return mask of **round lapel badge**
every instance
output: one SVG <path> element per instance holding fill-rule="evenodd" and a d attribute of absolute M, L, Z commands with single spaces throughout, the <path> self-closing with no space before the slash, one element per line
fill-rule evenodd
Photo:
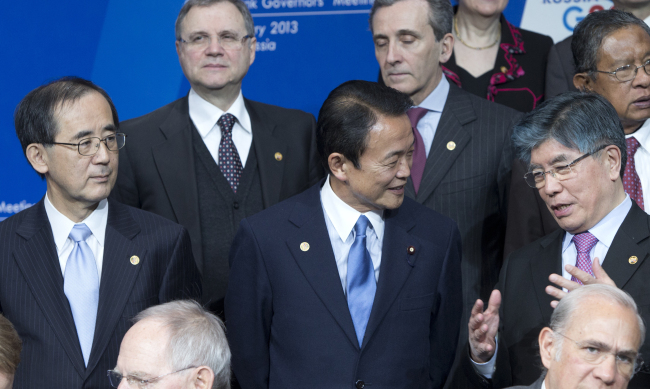
<path fill-rule="evenodd" d="M 277 161 L 281 161 L 283 159 L 283 155 L 279 152 L 276 152 L 274 156 Z"/>
<path fill-rule="evenodd" d="M 139 257 L 134 255 L 130 257 L 130 261 L 132 265 L 136 265 L 139 264 L 140 260 Z"/>
<path fill-rule="evenodd" d="M 310 247 L 309 243 L 305 242 L 302 242 L 300 245 L 300 249 L 305 252 L 309 250 L 310 248 Z"/>
<path fill-rule="evenodd" d="M 447 143 L 447 146 L 448 150 L 452 151 L 453 150 L 457 147 L 456 146 L 455 142 L 451 141 Z"/>
<path fill-rule="evenodd" d="M 637 263 L 638 262 L 638 258 L 635 256 L 631 256 L 629 259 L 629 263 L 633 265 Z"/>
<path fill-rule="evenodd" d="M 407 249 L 408 254 L 413 255 L 415 253 L 415 249 L 414 246 L 409 246 Z"/>

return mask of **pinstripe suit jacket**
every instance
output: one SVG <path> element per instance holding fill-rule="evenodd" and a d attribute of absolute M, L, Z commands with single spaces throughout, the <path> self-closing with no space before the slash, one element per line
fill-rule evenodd
<path fill-rule="evenodd" d="M 502 260 L 505 229 L 508 190 L 512 157 L 510 142 L 511 129 L 522 114 L 517 111 L 472 95 L 450 82 L 450 90 L 440 119 L 426 164 L 419 190 L 416 196 L 410 177 L 406 189 L 406 195 L 456 221 L 462 237 L 463 317 L 465 331 L 461 331 L 461 338 L 466 338 L 466 325 L 472 305 L 480 295 L 486 299 L 497 280 Z"/>
<path fill-rule="evenodd" d="M 0 310 L 14 325 L 23 342 L 20 365 L 15 377 L 14 388 L 110 388 L 105 371 L 115 367 L 122 338 L 131 325 L 131 320 L 139 311 L 156 304 L 182 298 L 199 299 L 201 294 L 200 277 L 192 256 L 190 240 L 186 230 L 180 226 L 153 214 L 126 206 L 110 199 L 105 239 L 105 247 L 100 286 L 97 320 L 93 344 L 87 368 L 85 367 L 70 307 L 63 289 L 63 278 L 51 229 L 42 200 L 35 205 L 7 219 L 0 226 Z M 129 259 L 136 254 L 140 262 L 134 265 Z"/>

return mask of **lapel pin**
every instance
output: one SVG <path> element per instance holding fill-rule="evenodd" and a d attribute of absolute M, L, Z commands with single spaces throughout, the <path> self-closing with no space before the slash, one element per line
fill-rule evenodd
<path fill-rule="evenodd" d="M 415 249 L 414 246 L 409 246 L 407 249 L 407 251 L 409 255 L 413 255 L 415 253 Z"/>
<path fill-rule="evenodd" d="M 283 159 L 283 155 L 279 152 L 276 152 L 274 156 L 277 161 L 281 161 Z"/>
<path fill-rule="evenodd" d="M 139 264 L 140 260 L 139 257 L 134 255 L 135 256 L 131 256 L 130 259 L 131 264 L 135 265 Z"/>
<path fill-rule="evenodd" d="M 508 69 L 504 66 L 503 65 L 500 69 L 502 73 L 505 73 L 503 74 L 507 73 L 507 71 Z"/>
<path fill-rule="evenodd" d="M 310 247 L 309 243 L 305 242 L 302 242 L 300 245 L 300 249 L 305 252 L 309 250 L 310 248 Z"/>
<path fill-rule="evenodd" d="M 451 141 L 447 143 L 447 149 L 451 151 L 455 149 L 456 147 L 456 146 L 455 142 Z"/>
<path fill-rule="evenodd" d="M 629 263 L 633 265 L 637 263 L 638 262 L 638 258 L 635 256 L 631 256 L 629 259 Z"/>

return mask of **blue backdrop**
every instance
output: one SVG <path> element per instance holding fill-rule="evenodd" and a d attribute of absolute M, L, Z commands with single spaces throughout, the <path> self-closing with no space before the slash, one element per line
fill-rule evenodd
<path fill-rule="evenodd" d="M 0 101 L 0 221 L 38 201 L 45 192 L 45 184 L 31 168 L 24 157 L 13 126 L 13 113 L 17 104 L 29 91 L 46 82 L 67 75 L 74 75 L 90 79 L 105 89 L 113 99 L 122 120 L 145 114 L 186 94 L 190 88 L 181 71 L 174 45 L 174 23 L 183 0 L 100 0 L 86 1 L 56 0 L 6 2 L 0 17 L 0 50 L 3 54 Z M 344 81 L 352 79 L 376 80 L 378 69 L 368 23 L 368 13 L 373 0 L 247 0 L 247 4 L 254 16 L 258 46 L 256 59 L 244 81 L 243 94 L 250 99 L 311 112 L 316 116 L 321 104 L 332 89 Z M 505 12 L 507 19 L 519 26 L 526 7 L 524 0 L 511 0 Z M 528 0 L 565 9 L 573 3 L 586 2 L 590 0 Z"/>

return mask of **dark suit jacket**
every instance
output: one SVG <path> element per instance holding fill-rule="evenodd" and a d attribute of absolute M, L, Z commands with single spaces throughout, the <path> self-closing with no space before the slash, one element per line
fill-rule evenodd
<path fill-rule="evenodd" d="M 7 219 L 0 226 L 0 310 L 14 325 L 23 342 L 20 364 L 15 377 L 14 388 L 110 388 L 106 371 L 115 367 L 122 338 L 132 324 L 131 319 L 141 310 L 154 305 L 177 299 L 199 299 L 201 292 L 200 276 L 193 260 L 189 238 L 185 229 L 160 217 L 109 200 L 109 206 L 96 326 L 93 344 L 87 368 L 85 366 L 69 303 L 63 289 L 63 278 L 51 229 L 42 199 L 35 205 Z M 134 266 L 129 260 L 134 254 L 141 260 Z"/>
<path fill-rule="evenodd" d="M 361 349 L 358 343 L 328 233 L 320 200 L 320 182 L 307 191 L 243 221 L 231 249 L 231 271 L 226 303 L 226 313 L 233 368 L 242 388 L 363 388 L 440 388 L 445 381 L 455 354 L 461 311 L 460 288 L 460 238 L 454 222 L 405 198 L 401 208 L 386 212 L 381 267 L 374 303 Z M 301 242 L 309 243 L 309 250 L 301 250 Z M 408 246 L 415 247 L 415 254 L 408 255 Z"/>
<path fill-rule="evenodd" d="M 575 64 L 571 48 L 572 36 L 569 37 L 551 47 L 548 57 L 548 63 L 546 69 L 546 83 L 545 90 L 546 98 L 548 99 L 566 91 L 577 91 L 573 83 L 573 78 L 575 74 Z"/>
<path fill-rule="evenodd" d="M 549 284 L 548 277 L 551 273 L 562 274 L 561 248 L 564 235 L 564 230 L 559 230 L 513 253 L 506 261 L 502 270 L 498 287 L 502 294 L 502 301 L 500 315 L 499 346 L 497 355 L 496 370 L 491 383 L 493 388 L 501 388 L 513 385 L 528 385 L 535 381 L 542 372 L 538 346 L 538 336 L 541 330 L 549 324 L 553 310 L 549 303 L 554 299 L 544 291 Z M 646 323 L 650 321 L 650 289 L 647 284 L 650 277 L 650 217 L 633 202 L 632 207 L 616 234 L 603 263 L 603 268 L 619 288 L 627 292 L 636 300 L 640 314 Z M 650 388 L 650 374 L 639 373 L 630 381 L 629 388 Z M 640 351 L 644 359 L 650 358 L 650 332 L 646 332 L 646 339 Z M 475 387 L 491 387 L 487 380 L 473 380 Z M 637 256 L 638 260 L 637 264 L 629 264 L 630 256 Z M 469 375 L 473 370 L 468 364 L 464 371 Z"/>
<path fill-rule="evenodd" d="M 467 319 L 474 303 L 479 296 L 487 299 L 497 280 L 503 257 L 503 245 L 506 220 L 507 197 L 512 157 L 510 142 L 511 128 L 522 114 L 511 109 L 475 96 L 450 83 L 450 90 L 436 132 L 426 164 L 419 190 L 416 197 L 411 178 L 406 188 L 406 195 L 420 203 L 454 220 L 458 225 L 462 237 L 463 249 L 462 273 L 463 277 L 463 303 Z M 464 331 L 461 336 L 467 337 Z"/>
<path fill-rule="evenodd" d="M 182 225 L 189 231 L 193 250 L 199 271 L 203 270 L 203 260 L 197 188 L 192 140 L 193 125 L 190 120 L 187 96 L 148 114 L 122 123 L 119 130 L 128 135 L 127 144 L 120 152 L 119 173 L 116 186 L 111 195 L 126 204 L 158 214 Z M 253 143 L 257 157 L 262 189 L 263 204 L 265 208 L 303 191 L 322 177 L 322 170 L 315 145 L 315 122 L 312 115 L 296 110 L 290 110 L 244 99 L 252 123 Z M 274 155 L 278 152 L 283 155 L 279 162 Z"/>

